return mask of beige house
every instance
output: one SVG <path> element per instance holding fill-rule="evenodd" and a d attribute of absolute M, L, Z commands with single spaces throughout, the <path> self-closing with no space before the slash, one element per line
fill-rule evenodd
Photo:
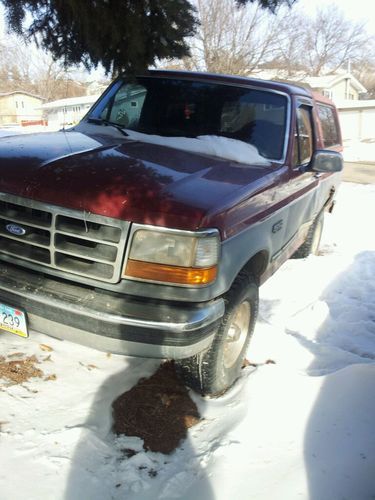
<path fill-rule="evenodd" d="M 0 93 L 0 125 L 19 124 L 25 124 L 41 120 L 42 114 L 41 106 L 43 102 L 43 98 L 28 92 L 20 91 L 14 91 L 12 92 Z"/>
<path fill-rule="evenodd" d="M 338 74 L 315 77 L 305 77 L 302 81 L 310 86 L 313 90 L 321 93 L 335 102 L 343 100 L 357 100 L 360 98 L 360 94 L 363 94 L 367 92 L 366 88 L 350 73 L 341 73 L 343 74 Z"/>

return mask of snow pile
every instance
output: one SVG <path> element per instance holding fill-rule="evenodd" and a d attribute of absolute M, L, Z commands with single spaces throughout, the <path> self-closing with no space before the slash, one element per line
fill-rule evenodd
<path fill-rule="evenodd" d="M 126 129 L 129 139 L 169 147 L 186 151 L 215 156 L 241 163 L 248 164 L 254 164 L 269 165 L 269 161 L 260 155 L 256 147 L 239 140 L 218 136 L 211 135 L 197 136 L 196 138 L 178 137 L 168 137 L 146 134 Z"/>
<path fill-rule="evenodd" d="M 188 438 L 174 454 L 168 455 L 143 451 L 141 440 L 131 437 L 115 438 L 111 432 L 111 405 L 116 397 L 133 386 L 139 378 L 151 375 L 158 365 L 158 361 L 123 357 L 107 354 L 33 333 L 28 341 L 6 334 L 0 336 L 2 355 L 8 359 L 35 355 L 45 376 L 20 385 L 6 386 L 0 380 L 0 500 L 83 500 L 154 500 L 158 499 L 211 500 L 246 499 L 257 500 L 283 499 L 294 500 L 370 500 L 375 493 L 375 435 L 373 429 L 375 418 L 375 287 L 375 239 L 371 224 L 362 224 L 363 217 L 375 211 L 375 186 L 343 184 L 334 213 L 327 215 L 321 255 L 287 262 L 260 290 L 260 316 L 247 358 L 258 366 L 245 368 L 240 379 L 228 393 L 214 401 L 192 395 L 204 420 L 190 430 Z M 266 364 L 270 358 L 276 364 Z"/>

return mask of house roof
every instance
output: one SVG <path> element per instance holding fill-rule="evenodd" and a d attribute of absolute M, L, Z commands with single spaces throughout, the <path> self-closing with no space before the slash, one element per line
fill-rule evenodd
<path fill-rule="evenodd" d="M 338 83 L 346 79 L 350 79 L 351 85 L 360 93 L 364 93 L 368 90 L 350 73 L 346 72 L 333 74 L 322 76 L 307 76 L 304 73 L 296 74 L 292 76 L 288 76 L 285 71 L 274 69 L 264 70 L 254 72 L 254 76 L 261 78 L 268 79 L 282 78 L 297 84 L 308 84 L 313 89 L 329 89 Z"/>
<path fill-rule="evenodd" d="M 0 98 L 3 97 L 12 95 L 16 94 L 20 94 L 25 95 L 36 98 L 42 100 L 44 100 L 44 98 L 38 95 L 25 91 L 19 90 L 15 90 L 17 91 L 5 92 L 0 92 Z"/>
<path fill-rule="evenodd" d="M 92 104 L 101 96 L 99 95 L 83 95 L 85 96 L 76 97 L 61 99 L 45 103 L 40 107 L 43 109 L 50 109 L 63 107 L 79 105 Z"/>
<path fill-rule="evenodd" d="M 329 89 L 338 83 L 345 80 L 349 79 L 353 87 L 359 92 L 364 93 L 368 90 L 350 73 L 343 73 L 341 74 L 337 74 L 329 75 L 314 77 L 306 77 L 302 80 L 309 84 L 312 88 Z"/>

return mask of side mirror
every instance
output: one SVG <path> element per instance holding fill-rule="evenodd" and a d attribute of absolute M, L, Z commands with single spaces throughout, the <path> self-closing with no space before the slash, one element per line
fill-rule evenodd
<path fill-rule="evenodd" d="M 343 158 L 341 153 L 335 151 L 325 150 L 318 150 L 314 152 L 311 162 L 311 169 L 316 172 L 329 173 L 337 172 L 342 171 L 343 167 Z"/>

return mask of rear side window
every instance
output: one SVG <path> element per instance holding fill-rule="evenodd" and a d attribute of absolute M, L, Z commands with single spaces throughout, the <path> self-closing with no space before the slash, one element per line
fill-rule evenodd
<path fill-rule="evenodd" d="M 309 163 L 312 157 L 313 151 L 313 143 L 314 139 L 312 121 L 311 107 L 302 105 L 297 110 L 297 114 L 294 149 L 294 156 L 293 161 L 294 165 L 303 165 Z"/>
<path fill-rule="evenodd" d="M 330 106 L 318 104 L 317 109 L 318 107 L 318 113 L 321 123 L 322 127 L 324 147 L 328 148 L 332 146 L 336 145 L 340 143 L 339 134 L 335 114 L 334 109 Z"/>

